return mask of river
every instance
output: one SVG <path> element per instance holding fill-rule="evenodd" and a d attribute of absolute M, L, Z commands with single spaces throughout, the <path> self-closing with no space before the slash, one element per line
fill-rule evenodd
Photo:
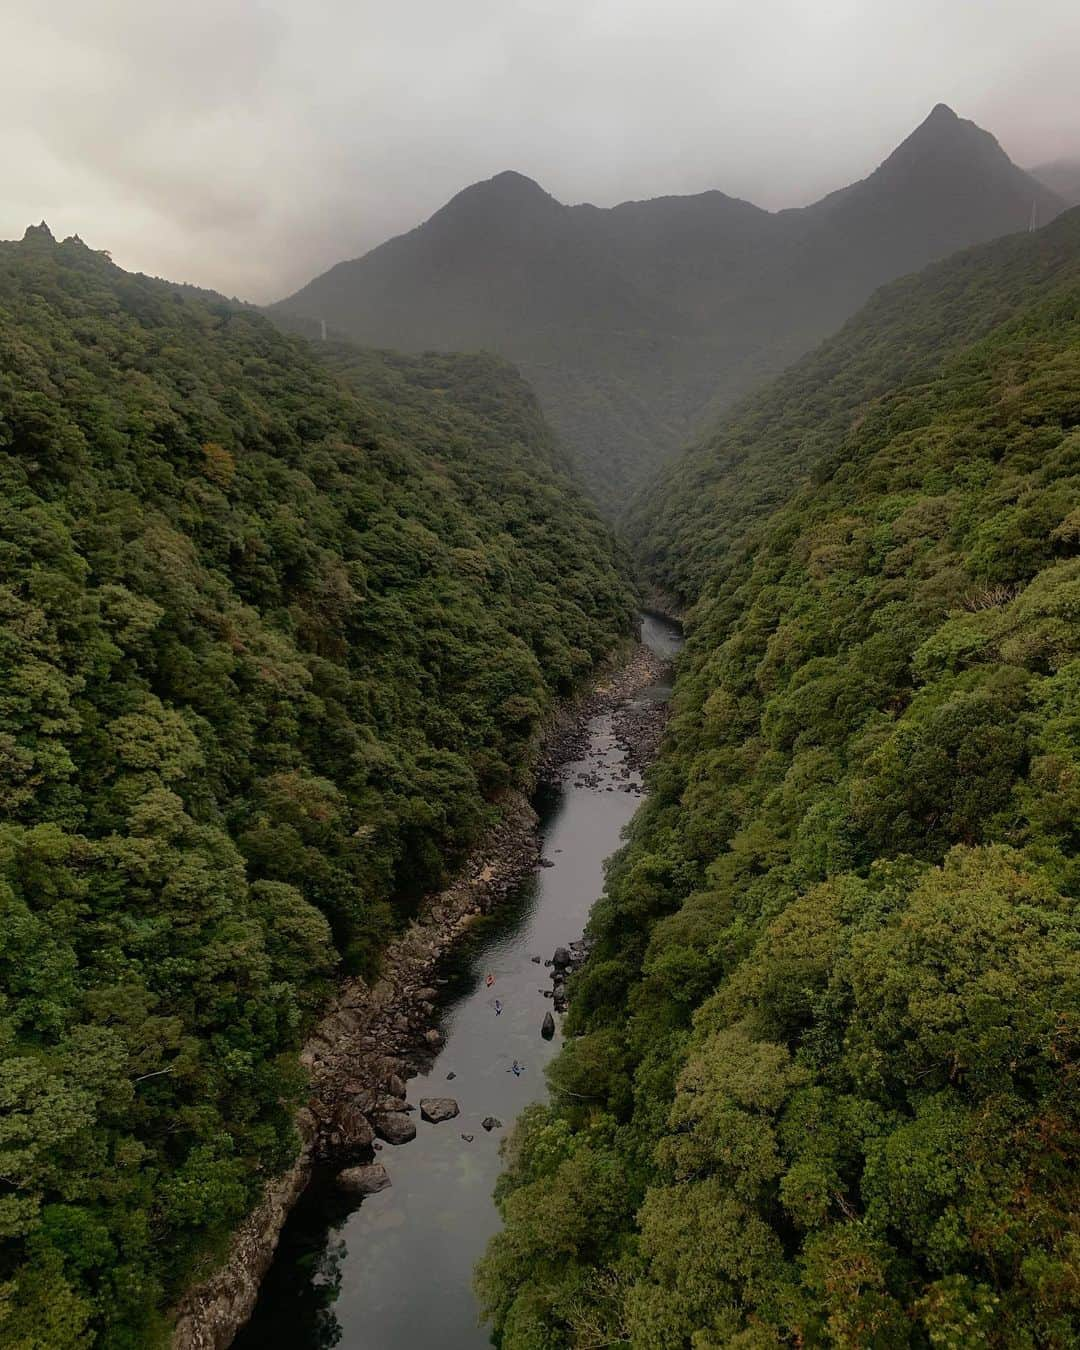
<path fill-rule="evenodd" d="M 628 769 L 608 711 L 590 719 L 585 757 L 568 765 L 561 786 L 541 788 L 534 803 L 541 819 L 544 863 L 512 893 L 493 916 L 477 924 L 442 969 L 443 997 L 439 1020 L 445 1042 L 429 1073 L 408 1080 L 408 1097 L 451 1096 L 460 1104 L 460 1116 L 435 1126 L 418 1120 L 415 1141 L 377 1153 L 391 1175 L 392 1187 L 357 1204 L 336 1192 L 331 1176 L 318 1175 L 287 1223 L 252 1320 L 234 1342 L 235 1350 L 309 1350 L 337 1345 L 347 1350 L 480 1350 L 489 1344 L 472 1290 L 473 1268 L 501 1223 L 491 1195 L 501 1168 L 499 1145 L 523 1107 L 546 1096 L 543 1068 L 559 1050 L 560 1031 L 548 1042 L 539 1033 L 549 1000 L 550 971 L 533 961 L 578 938 L 603 884 L 603 861 L 614 852 L 640 798 L 640 777 Z M 675 625 L 646 614 L 641 639 L 663 658 L 673 658 L 682 643 Z M 645 701 L 665 700 L 671 690 L 656 684 L 636 697 Z M 487 1116 L 502 1123 L 489 1133 L 480 1124 Z"/>

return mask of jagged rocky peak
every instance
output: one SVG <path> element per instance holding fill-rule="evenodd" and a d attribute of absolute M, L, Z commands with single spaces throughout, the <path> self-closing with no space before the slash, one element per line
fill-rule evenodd
<path fill-rule="evenodd" d="M 28 225 L 24 233 L 23 242 L 39 241 L 45 243 L 56 243 L 55 238 L 44 219 L 37 225 Z"/>

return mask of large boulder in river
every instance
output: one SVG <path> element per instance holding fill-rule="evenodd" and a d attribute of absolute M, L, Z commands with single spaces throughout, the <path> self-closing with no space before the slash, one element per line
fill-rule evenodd
<path fill-rule="evenodd" d="M 329 1117 L 329 1143 L 336 1148 L 350 1151 L 369 1147 L 374 1137 L 372 1128 L 367 1118 L 357 1106 L 343 1101 L 334 1107 Z"/>
<path fill-rule="evenodd" d="M 555 1022 L 552 1014 L 549 1010 L 545 1015 L 542 1023 L 541 1032 L 542 1037 L 546 1040 L 551 1040 L 555 1032 Z"/>
<path fill-rule="evenodd" d="M 569 951 L 564 947 L 559 947 L 554 951 L 552 962 L 556 969 L 565 969 L 571 965 L 571 959 Z"/>
<path fill-rule="evenodd" d="M 420 1099 L 420 1111 L 422 1119 L 430 1123 L 440 1123 L 457 1116 L 459 1112 L 459 1107 L 456 1100 L 446 1097 Z"/>
<path fill-rule="evenodd" d="M 349 1194 L 363 1196 L 377 1193 L 391 1186 L 391 1181 L 386 1169 L 380 1162 L 367 1165 L 349 1168 L 339 1173 L 336 1179 L 337 1186 Z"/>
<path fill-rule="evenodd" d="M 371 1118 L 371 1122 L 377 1135 L 390 1144 L 399 1145 L 413 1140 L 416 1135 L 416 1126 L 410 1116 L 402 1112 L 387 1111 L 374 1113 Z"/>

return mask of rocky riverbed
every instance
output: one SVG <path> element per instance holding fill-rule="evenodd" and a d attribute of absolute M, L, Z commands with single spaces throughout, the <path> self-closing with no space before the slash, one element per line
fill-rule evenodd
<path fill-rule="evenodd" d="M 226 1263 L 191 1290 L 176 1310 L 172 1350 L 225 1350 L 254 1308 L 261 1280 L 270 1266 L 283 1224 L 318 1164 L 352 1168 L 355 1193 L 373 1193 L 393 1183 L 390 1174 L 354 1170 L 358 1162 L 372 1168 L 371 1153 L 385 1141 L 393 1147 L 416 1133 L 405 1098 L 407 1079 L 429 1068 L 443 1041 L 436 1023 L 440 962 L 461 936 L 542 862 L 536 812 L 521 792 L 506 793 L 497 822 L 454 884 L 425 901 L 412 925 L 387 948 L 380 978 L 373 986 L 360 979 L 349 980 L 304 1047 L 302 1058 L 310 1077 L 311 1097 L 296 1119 L 301 1146 L 293 1168 L 268 1184 L 264 1200 L 235 1234 Z M 588 694 L 556 714 L 546 731 L 536 770 L 538 782 L 558 782 L 576 760 L 576 773 L 589 775 L 589 729 L 601 714 L 612 713 L 616 740 L 639 767 L 649 756 L 635 753 L 639 737 L 653 749 L 663 720 L 663 702 L 629 701 L 665 676 L 665 660 L 648 646 L 637 645 L 621 665 L 607 673 Z M 620 784 L 607 783 L 602 790 L 640 791 L 633 768 L 626 767 Z"/>

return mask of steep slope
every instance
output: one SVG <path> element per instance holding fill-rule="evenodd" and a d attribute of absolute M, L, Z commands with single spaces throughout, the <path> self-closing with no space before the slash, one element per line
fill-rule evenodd
<path fill-rule="evenodd" d="M 967 251 L 880 290 L 857 316 L 779 380 L 743 402 L 691 447 L 632 502 L 624 523 L 646 574 L 683 602 L 691 602 L 737 553 L 732 547 L 761 516 L 787 498 L 821 462 L 843 454 L 876 401 L 901 384 L 931 377 L 942 359 L 957 352 L 1045 296 L 1055 294 L 1080 279 L 1080 212 L 1070 211 L 1037 233 L 1020 235 Z"/>
<path fill-rule="evenodd" d="M 1069 205 L 1080 205 L 1080 159 L 1062 159 L 1038 166 L 1030 171 L 1032 176 L 1043 184 Z"/>
<path fill-rule="evenodd" d="M 1034 202 L 1044 224 L 1062 208 L 1055 195 L 1013 165 L 991 136 L 941 106 L 869 178 L 804 209 L 771 214 L 718 192 L 629 203 L 610 209 L 562 205 L 521 174 L 507 173 L 464 190 L 425 224 L 354 261 L 341 263 L 271 310 L 279 320 L 312 333 L 319 322 L 358 339 L 413 350 L 490 348 L 519 362 L 597 499 L 613 510 L 660 459 L 680 445 L 699 418 L 712 415 L 800 355 L 845 318 L 881 283 L 971 243 L 1027 228 Z"/>
<path fill-rule="evenodd" d="M 644 806 L 590 921 L 596 947 L 572 988 L 568 1038 L 551 1074 L 553 1106 L 530 1108 L 516 1130 L 500 1195 L 507 1228 L 493 1241 L 478 1281 L 500 1345 L 512 1350 L 542 1345 L 926 1347 L 930 1345 L 1071 1348 L 1080 1342 L 1077 1260 L 1080 1010 L 1080 212 L 1046 231 L 963 255 L 881 295 L 840 337 L 764 393 L 716 443 L 723 476 L 734 445 L 747 463 L 761 444 L 771 475 L 783 474 L 785 450 L 816 470 L 731 503 L 719 485 L 669 555 L 685 596 L 699 598 L 676 686 L 673 725 Z M 700 490 L 676 477 L 655 496 L 670 528 Z M 682 571 L 679 553 L 716 512 L 713 542 Z"/>
<path fill-rule="evenodd" d="M 630 630 L 630 601 L 611 539 L 562 472 L 561 455 L 521 377 L 489 357 L 408 358 L 336 347 L 323 363 L 259 314 L 121 271 L 74 240 L 58 245 L 43 227 L 0 247 L 0 1041 L 0 1343 L 16 1347 L 154 1346 L 162 1330 L 157 1313 L 292 1153 L 291 1107 L 301 1087 L 295 1052 L 338 967 L 370 972 L 382 942 L 426 889 L 440 883 L 496 809 L 500 792 L 527 772 L 538 719 Z"/>

